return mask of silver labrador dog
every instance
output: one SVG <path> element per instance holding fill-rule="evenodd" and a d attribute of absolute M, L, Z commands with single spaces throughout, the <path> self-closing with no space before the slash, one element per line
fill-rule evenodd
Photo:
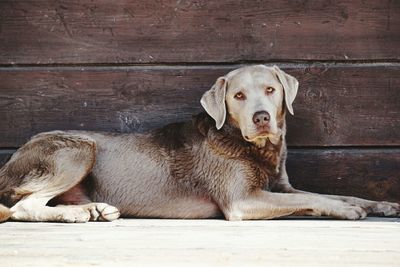
<path fill-rule="evenodd" d="M 201 103 L 207 113 L 195 116 L 191 122 L 171 124 L 147 134 L 117 134 L 81 131 L 55 131 L 36 135 L 16 152 L 0 171 L 0 209 L 0 220 L 42 221 L 79 222 L 102 220 L 109 221 L 117 219 L 120 215 L 127 217 L 180 218 L 207 218 L 224 217 L 229 220 L 268 219 L 291 215 L 331 216 L 342 219 L 361 219 L 370 214 L 398 216 L 400 208 L 397 203 L 371 201 L 353 197 L 320 195 L 296 190 L 290 185 L 285 168 L 286 152 L 285 134 L 286 130 L 285 118 L 286 110 L 293 114 L 292 104 L 298 91 L 298 81 L 278 68 L 259 65 L 237 69 L 218 79 L 210 90 L 203 95 Z"/>

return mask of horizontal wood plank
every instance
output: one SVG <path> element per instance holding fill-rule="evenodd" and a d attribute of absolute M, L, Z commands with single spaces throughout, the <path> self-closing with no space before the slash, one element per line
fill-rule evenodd
<path fill-rule="evenodd" d="M 383 200 L 400 202 L 400 148 L 394 149 L 289 149 L 287 165 L 287 169 L 292 185 L 296 188 L 312 192 L 328 194 L 349 195 L 375 200 Z M 0 150 L 0 167 L 2 162 L 5 163 L 5 159 L 11 155 L 12 150 Z"/>
<path fill-rule="evenodd" d="M 294 187 L 308 191 L 329 194 L 348 195 L 375 200 L 383 200 L 400 202 L 400 149 L 334 149 L 290 149 L 287 163 L 288 173 L 291 182 Z"/>
<path fill-rule="evenodd" d="M 15 151 L 15 149 L 0 149 L 0 167 L 4 165 L 9 159 L 11 156 Z"/>
<path fill-rule="evenodd" d="M 18 147 L 34 134 L 47 130 L 80 129 L 119 132 L 140 132 L 172 122 L 190 119 L 192 114 L 202 111 L 199 100 L 203 92 L 209 89 L 217 77 L 239 66 L 226 66 L 168 67 L 129 67 L 111 68 L 107 67 L 77 68 L 0 68 L 0 147 Z M 334 65 L 283 65 L 284 69 L 299 79 L 300 85 L 298 96 L 294 104 L 295 116 L 288 115 L 288 143 L 292 146 L 317 146 L 378 145 L 391 146 L 400 144 L 400 67 L 396 65 L 383 66 L 374 64 L 358 65 Z"/>
<path fill-rule="evenodd" d="M 49 64 L 120 63 L 189 62 L 221 62 L 287 60 L 400 60 L 400 2 L 387 0 L 288 1 L 267 0 L 257 1 L 156 1 L 126 0 L 120 1 L 98 0 L 65 0 L 59 1 L 37 0 L 1 0 L 0 5 L 0 64 Z"/>

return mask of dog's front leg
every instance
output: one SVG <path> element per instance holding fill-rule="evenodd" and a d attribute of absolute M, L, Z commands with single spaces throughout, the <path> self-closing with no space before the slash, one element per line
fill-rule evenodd
<path fill-rule="evenodd" d="M 352 219 L 350 220 L 362 219 L 366 217 L 366 213 L 361 207 L 352 205 L 341 201 L 326 198 L 321 196 L 310 194 L 286 193 L 276 193 L 260 190 L 242 198 L 233 200 L 223 209 L 226 219 L 231 220 L 271 219 L 284 216 L 293 215 L 331 216 L 332 217 L 342 219 Z"/>
<path fill-rule="evenodd" d="M 286 189 L 285 192 L 289 193 L 293 193 L 311 195 L 316 195 L 324 197 L 329 199 L 341 201 L 345 202 L 352 205 L 356 205 L 362 207 L 366 211 L 368 215 L 387 216 L 400 216 L 400 204 L 391 202 L 381 201 L 375 201 L 349 196 L 333 195 L 321 194 L 313 193 L 305 191 L 295 189 L 291 187 Z"/>
<path fill-rule="evenodd" d="M 349 196 L 330 195 L 314 193 L 300 190 L 293 188 L 289 181 L 289 179 L 286 170 L 285 164 L 283 164 L 280 175 L 280 180 L 273 190 L 277 192 L 288 193 L 293 193 L 311 195 L 316 195 L 327 198 L 333 200 L 342 201 L 347 203 L 351 205 L 356 205 L 362 207 L 366 211 L 368 215 L 391 216 L 400 216 L 400 205 L 397 203 L 382 201 L 373 201 L 355 197 Z"/>

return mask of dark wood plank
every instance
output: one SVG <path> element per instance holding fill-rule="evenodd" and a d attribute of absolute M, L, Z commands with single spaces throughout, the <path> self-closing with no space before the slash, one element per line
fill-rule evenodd
<path fill-rule="evenodd" d="M 37 0 L 1 0 L 0 5 L 0 64 L 107 63 L 196 62 L 222 62 L 282 60 L 290 59 L 309 60 L 398 60 L 400 56 L 400 1 L 380 0 L 294 1 L 290 0 L 280 1 L 267 0 L 257 1 L 158 1 L 124 0 L 120 1 L 98 0 L 65 0 L 59 1 Z"/>
<path fill-rule="evenodd" d="M 16 150 L 10 149 L 0 149 L 0 167 L 4 165 L 9 159 L 11 156 L 15 151 Z"/>
<path fill-rule="evenodd" d="M 287 168 L 291 183 L 296 188 L 308 191 L 327 194 L 350 195 L 375 200 L 383 200 L 400 202 L 400 148 L 395 149 L 289 149 Z M 0 151 L 0 167 L 3 160 L 11 154 L 12 150 Z"/>
<path fill-rule="evenodd" d="M 120 132 L 144 131 L 172 122 L 190 119 L 192 114 L 202 111 L 199 100 L 203 92 L 209 89 L 217 77 L 238 66 L 222 67 L 203 66 L 201 67 L 157 67 L 93 68 L 84 69 L 76 68 L 30 68 L 0 69 L 0 147 L 18 147 L 33 134 L 44 131 L 58 129 L 81 129 Z M 371 64 L 369 65 L 326 65 L 316 66 L 292 65 L 284 66 L 288 72 L 298 77 L 300 84 L 299 93 L 294 105 L 295 116 L 288 116 L 288 143 L 292 146 L 379 145 L 400 145 L 400 67 L 396 65 L 383 67 Z"/>
<path fill-rule="evenodd" d="M 400 149 L 394 149 L 291 149 L 289 155 L 287 164 L 289 176 L 293 186 L 297 188 L 309 191 L 328 194 L 350 195 L 375 200 L 384 200 L 400 202 Z"/>

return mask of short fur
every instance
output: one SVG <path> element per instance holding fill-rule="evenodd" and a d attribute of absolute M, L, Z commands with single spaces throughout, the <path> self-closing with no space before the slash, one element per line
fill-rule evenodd
<path fill-rule="evenodd" d="M 191 122 L 171 124 L 146 134 L 117 134 L 81 131 L 57 131 L 39 134 L 19 149 L 0 170 L 0 201 L 12 209 L 0 205 L 0 221 L 5 221 L 10 217 L 15 220 L 33 221 L 84 222 L 91 220 L 116 220 L 120 215 L 127 217 L 183 218 L 209 218 L 224 217 L 229 220 L 258 219 L 267 219 L 290 215 L 323 215 L 346 219 L 359 219 L 371 214 L 398 216 L 400 209 L 398 203 L 378 202 L 343 196 L 326 196 L 304 192 L 294 189 L 289 183 L 285 168 L 286 152 L 285 134 L 286 130 L 285 118 L 286 108 L 293 114 L 292 104 L 297 92 L 297 80 L 276 67 L 252 66 L 236 70 L 217 80 L 216 84 L 202 97 L 202 103 L 207 112 L 194 116 Z M 260 107 L 273 116 L 267 124 L 253 126 L 251 117 Z M 263 98 L 264 82 L 276 86 L 276 95 L 268 95 L 257 104 L 258 99 Z M 238 102 L 234 97 L 235 90 L 245 91 L 248 96 L 247 102 Z"/>

